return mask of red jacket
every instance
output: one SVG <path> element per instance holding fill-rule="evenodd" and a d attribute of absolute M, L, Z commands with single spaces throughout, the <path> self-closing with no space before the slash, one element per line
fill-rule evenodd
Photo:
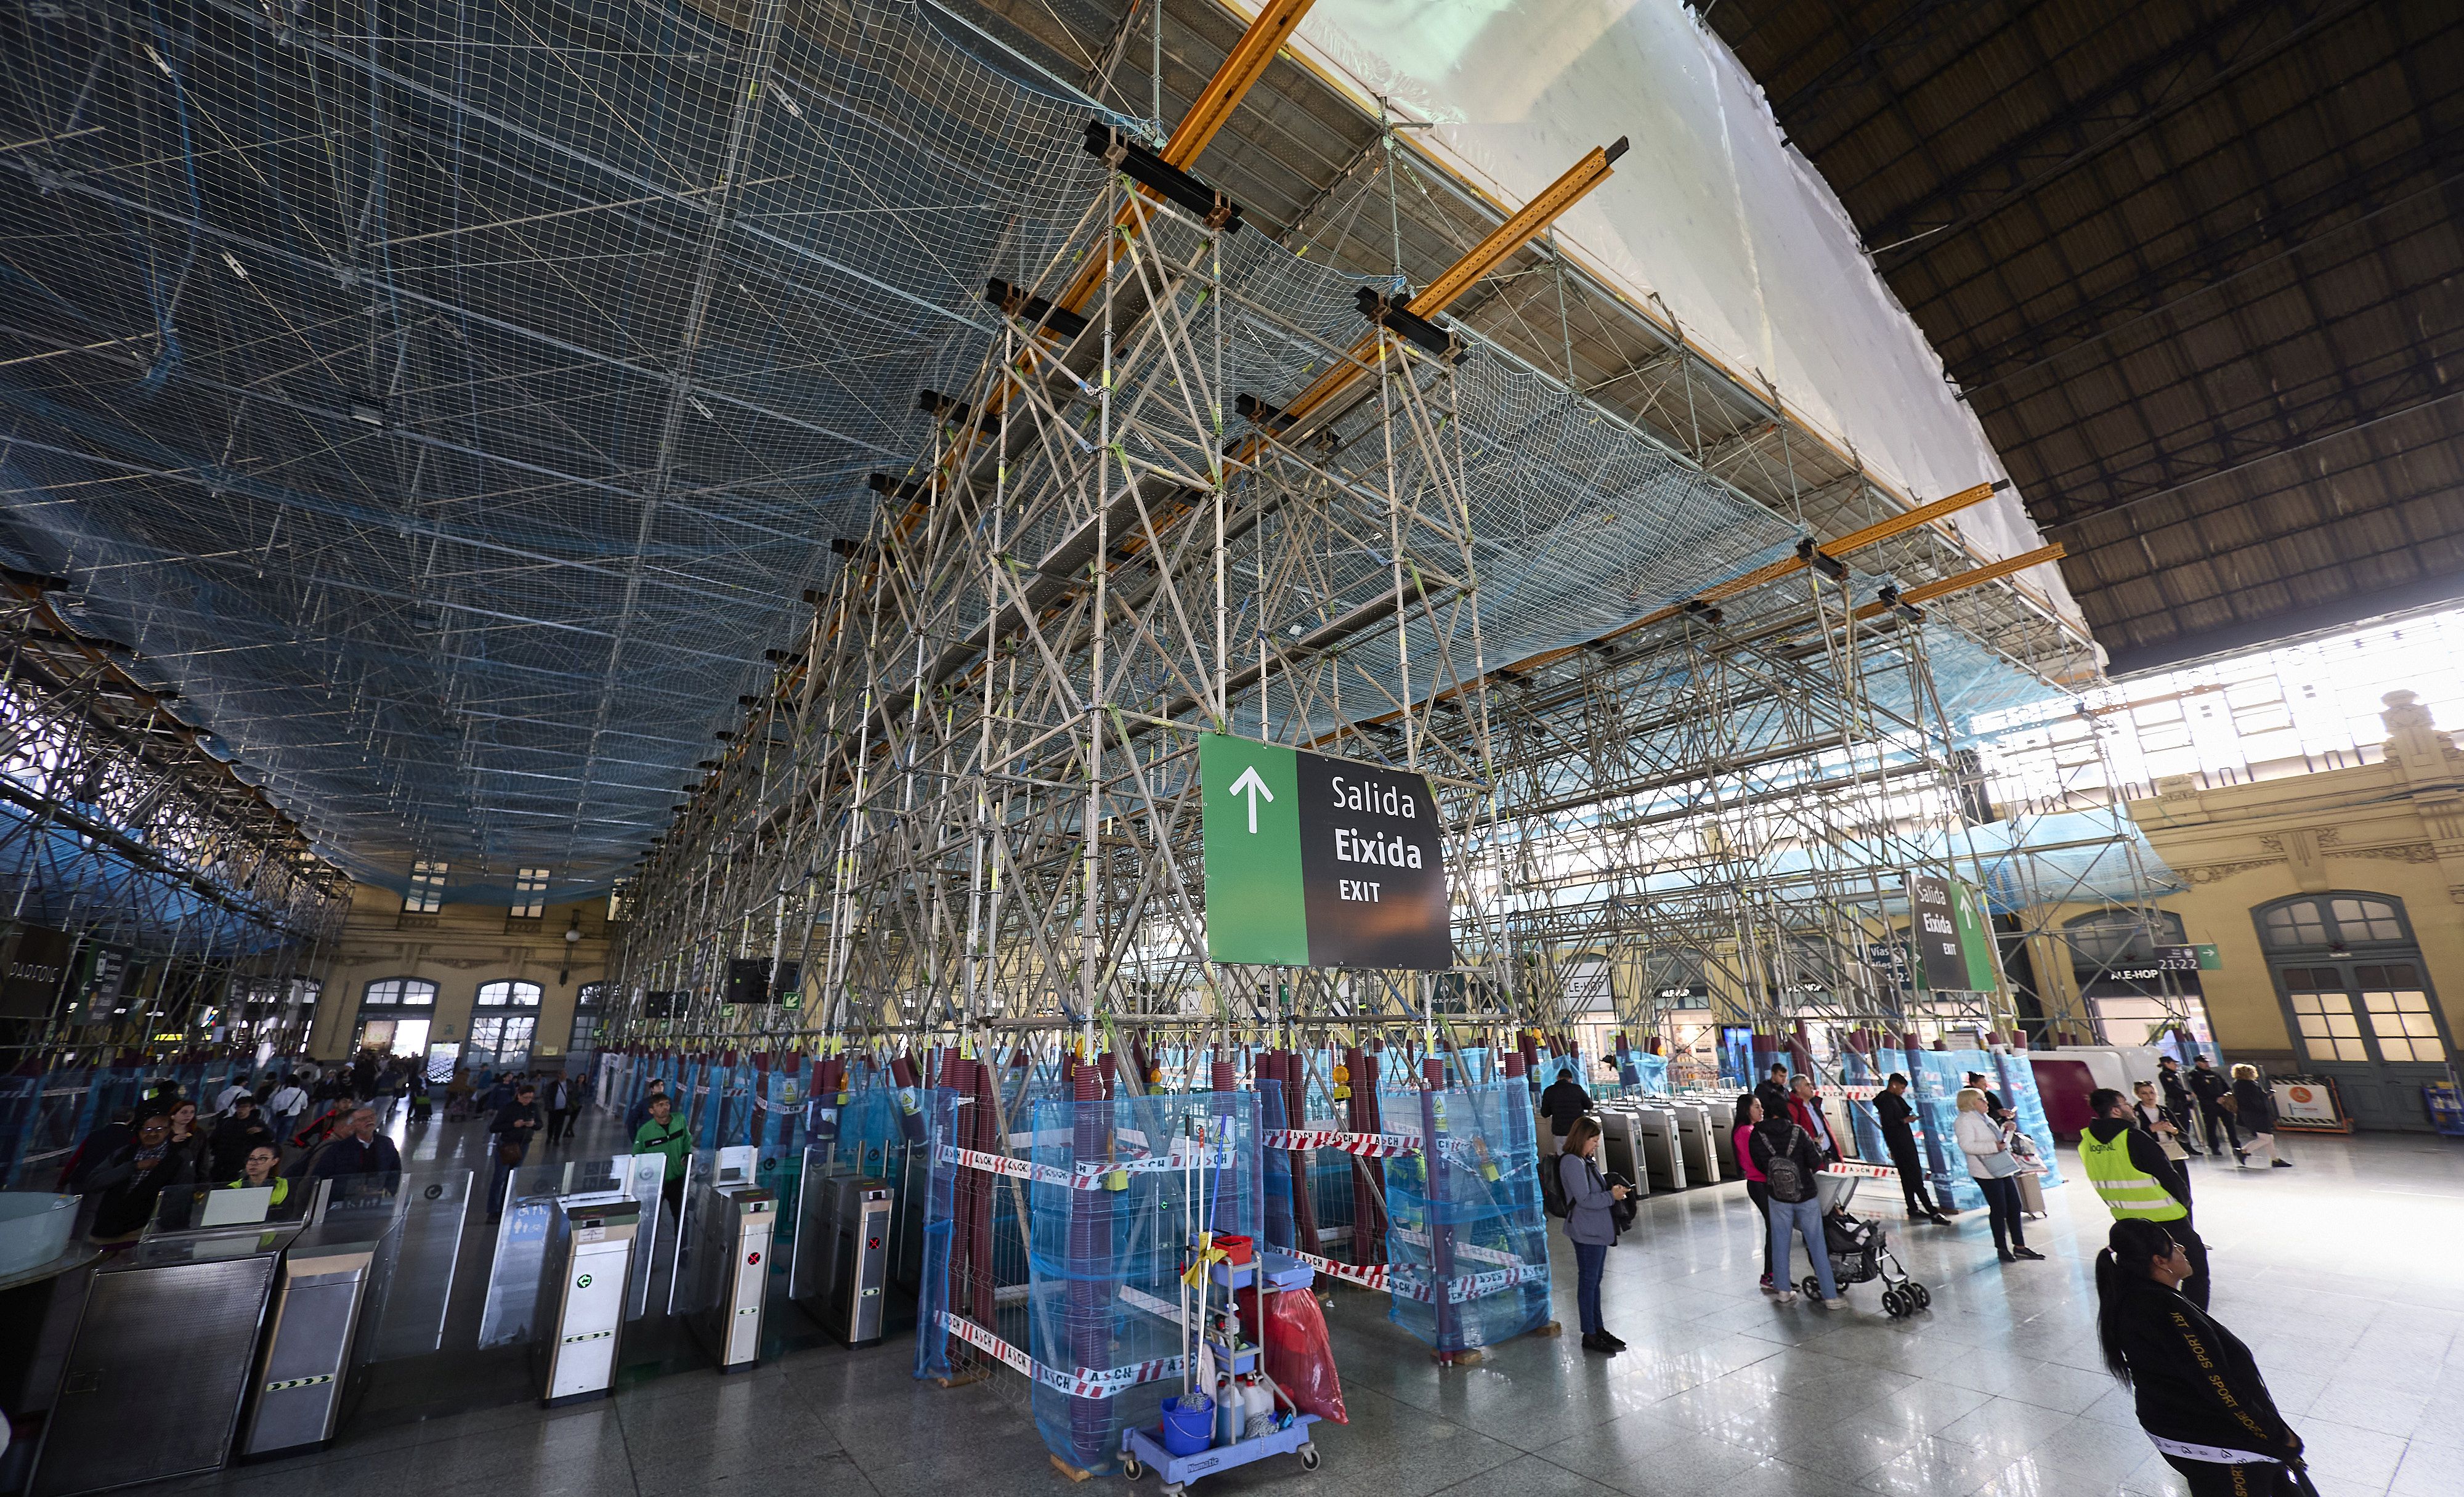
<path fill-rule="evenodd" d="M 1790 1116 L 1810 1137 L 1814 1138 L 1827 1159 L 1836 1160 L 1842 1156 L 1834 1133 L 1817 1096 L 1810 1106 L 1805 1100 L 1793 1095 L 1789 1100 Z M 1822 1126 L 1815 1126 L 1818 1117 Z"/>

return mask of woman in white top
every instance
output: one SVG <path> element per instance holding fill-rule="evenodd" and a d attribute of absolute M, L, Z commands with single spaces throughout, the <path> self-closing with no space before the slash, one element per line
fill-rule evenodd
<path fill-rule="evenodd" d="M 2010 1148 L 2004 1126 L 1995 1124 L 1988 1114 L 1986 1093 L 1975 1088 L 1964 1088 L 1956 1095 L 1955 1138 L 1987 1202 L 1991 1232 L 2000 1261 L 2039 1260 L 2043 1257 L 2025 1245 L 2019 1192 L 2015 1180 L 2021 1165 Z"/>

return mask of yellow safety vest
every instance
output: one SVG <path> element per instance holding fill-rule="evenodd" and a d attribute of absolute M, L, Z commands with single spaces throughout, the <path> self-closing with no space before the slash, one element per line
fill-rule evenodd
<path fill-rule="evenodd" d="M 2116 1134 L 2110 1142 L 2100 1143 L 2092 1134 L 2082 1134 L 2079 1148 L 2081 1166 L 2116 1220 L 2133 1217 L 2162 1222 L 2187 1217 L 2189 1208 L 2173 1197 L 2157 1178 L 2133 1164 L 2129 1156 L 2129 1129 Z"/>

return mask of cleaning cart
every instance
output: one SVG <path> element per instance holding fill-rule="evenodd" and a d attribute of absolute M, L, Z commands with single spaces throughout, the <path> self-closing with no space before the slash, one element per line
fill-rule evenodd
<path fill-rule="evenodd" d="M 1164 1497 L 1180 1497 L 1191 1481 L 1277 1456 L 1296 1453 L 1304 1469 L 1316 1469 L 1320 1460 L 1310 1433 L 1319 1417 L 1302 1411 L 1267 1372 L 1265 1351 L 1269 1297 L 1277 1292 L 1309 1291 L 1314 1270 L 1293 1259 L 1259 1254 L 1248 1237 L 1214 1231 L 1221 1198 L 1225 1135 L 1195 1124 L 1182 1154 L 1189 1187 L 1183 1191 L 1185 1243 L 1177 1310 L 1182 1344 L 1182 1393 L 1165 1401 L 1161 1425 L 1124 1429 L 1120 1445 L 1124 1474 L 1133 1482 L 1151 1468 L 1160 1474 Z M 1243 1289 L 1249 1289 L 1252 1317 L 1245 1325 L 1240 1308 Z"/>
<path fill-rule="evenodd" d="M 1258 1258 L 1242 1239 L 1220 1239 L 1233 1245 L 1226 1258 L 1208 1264 L 1197 1316 L 1203 1352 L 1190 1365 L 1210 1368 L 1222 1385 L 1201 1388 L 1191 1385 L 1210 1381 L 1203 1372 L 1189 1377 L 1179 1399 L 1166 1401 L 1165 1423 L 1152 1430 L 1133 1426 L 1122 1434 L 1123 1473 L 1133 1482 L 1151 1468 L 1161 1476 L 1164 1497 L 1178 1497 L 1195 1479 L 1277 1456 L 1296 1453 L 1303 1468 L 1314 1470 L 1321 1462 L 1310 1433 L 1319 1417 L 1295 1410 L 1265 1371 L 1264 1351 L 1267 1299 L 1273 1292 L 1308 1291 L 1314 1273 L 1306 1266 L 1271 1255 Z M 1220 1386 L 1265 1392 L 1263 1416 L 1236 1397 L 1226 1408 Z M 1238 1310 L 1240 1289 L 1253 1288 L 1254 1323 L 1244 1323 Z"/>

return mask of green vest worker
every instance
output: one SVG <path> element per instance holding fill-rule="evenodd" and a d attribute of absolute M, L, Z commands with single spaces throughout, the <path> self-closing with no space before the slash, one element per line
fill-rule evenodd
<path fill-rule="evenodd" d="M 2151 1222 L 2183 1246 L 2196 1272 L 2182 1285 L 2181 1292 L 2204 1310 L 2210 1291 L 2207 1250 L 2191 1222 L 2190 1188 L 2187 1177 L 2167 1157 L 2155 1136 L 2135 1124 L 2127 1100 L 2115 1089 L 2098 1089 L 2087 1098 L 2094 1116 L 2079 1145 L 2081 1168 L 2117 1221 L 2134 1219 Z"/>
<path fill-rule="evenodd" d="M 672 1119 L 672 1102 L 662 1094 L 649 1100 L 649 1114 L 635 1133 L 634 1145 L 636 1153 L 656 1153 L 666 1156 L 663 1200 L 681 1216 L 683 1187 L 693 1134 L 689 1125 Z"/>

